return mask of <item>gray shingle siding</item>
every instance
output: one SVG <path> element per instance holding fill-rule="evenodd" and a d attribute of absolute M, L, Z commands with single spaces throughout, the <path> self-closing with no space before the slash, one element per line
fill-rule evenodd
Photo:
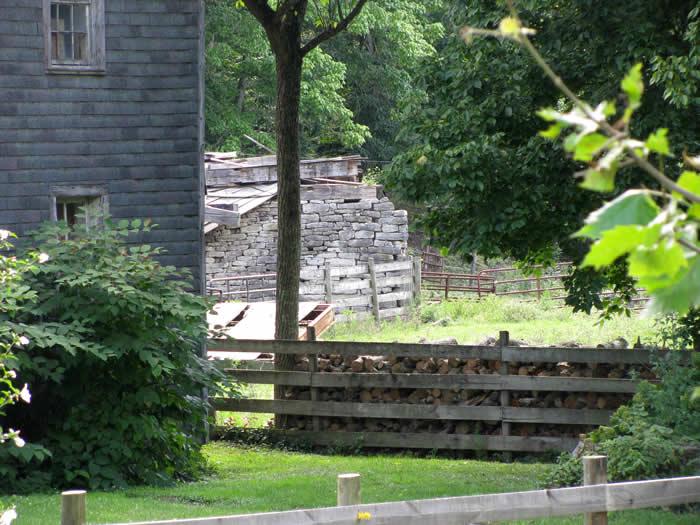
<path fill-rule="evenodd" d="M 0 226 L 23 234 L 50 217 L 50 188 L 61 184 L 104 185 L 109 192 L 110 212 L 115 218 L 150 218 L 160 227 L 139 239 L 167 249 L 162 262 L 188 268 L 195 274 L 195 285 L 200 282 L 202 271 L 201 194 L 201 149 L 200 18 L 203 14 L 201 0 L 106 0 L 106 75 L 47 74 L 45 69 L 42 0 L 0 0 Z"/>

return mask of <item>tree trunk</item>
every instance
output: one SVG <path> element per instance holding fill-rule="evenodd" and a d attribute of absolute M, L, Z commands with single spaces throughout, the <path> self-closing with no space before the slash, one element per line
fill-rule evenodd
<path fill-rule="evenodd" d="M 301 217 L 299 155 L 299 112 L 302 66 L 303 58 L 300 51 L 298 31 L 291 28 L 282 33 L 279 44 L 275 46 L 277 85 L 277 106 L 276 111 L 277 145 L 278 201 L 278 224 L 285 226 L 278 229 L 277 252 L 277 266 L 275 339 L 298 340 L 299 285 L 301 240 Z M 292 370 L 294 366 L 294 355 L 275 354 L 275 368 L 281 370 Z M 284 386 L 275 386 L 275 399 L 283 398 Z M 285 427 L 284 417 L 276 416 L 277 427 Z"/>

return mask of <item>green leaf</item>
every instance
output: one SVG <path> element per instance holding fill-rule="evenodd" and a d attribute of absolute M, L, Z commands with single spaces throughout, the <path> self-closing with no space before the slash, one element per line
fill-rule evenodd
<path fill-rule="evenodd" d="M 678 179 L 677 184 L 682 188 L 696 195 L 700 196 L 700 176 L 698 173 L 691 171 L 684 171 Z M 688 210 L 688 215 L 693 218 L 700 218 L 700 204 L 691 204 Z M 678 199 L 684 198 L 677 192 L 673 192 L 673 196 Z"/>
<path fill-rule="evenodd" d="M 646 145 L 649 150 L 662 155 L 671 156 L 671 153 L 667 137 L 668 132 L 668 128 L 660 128 L 648 136 L 646 141 Z"/>
<path fill-rule="evenodd" d="M 674 239 L 658 243 L 653 247 L 641 247 L 630 254 L 629 259 L 629 267 L 628 271 L 630 275 L 638 279 L 643 284 L 643 280 L 648 277 L 653 279 L 656 287 L 660 286 L 659 279 L 666 280 L 673 278 L 683 268 L 687 266 L 687 263 L 683 249 Z"/>
<path fill-rule="evenodd" d="M 543 108 L 535 112 L 539 117 L 546 121 L 553 122 L 560 118 L 561 114 L 552 108 Z"/>
<path fill-rule="evenodd" d="M 539 132 L 539 135 L 545 138 L 552 139 L 556 139 L 560 134 L 563 129 L 562 123 L 555 123 L 550 125 L 547 129 Z"/>
<path fill-rule="evenodd" d="M 660 234 L 660 225 L 649 227 L 630 225 L 618 226 L 603 233 L 601 239 L 594 243 L 585 258 L 582 264 L 583 267 L 592 267 L 599 269 L 611 264 L 621 256 L 631 252 L 640 246 L 649 246 L 657 242 Z"/>
<path fill-rule="evenodd" d="M 651 300 L 647 308 L 648 312 L 653 315 L 660 314 L 664 314 L 676 312 L 682 315 L 692 307 L 700 305 L 700 257 L 696 256 L 688 260 L 689 266 L 681 271 L 675 278 L 672 283 L 651 293 Z"/>
<path fill-rule="evenodd" d="M 603 115 L 606 117 L 610 117 L 614 115 L 615 115 L 616 111 L 617 111 L 615 103 L 612 101 L 607 101 L 604 103 L 603 110 Z"/>
<path fill-rule="evenodd" d="M 595 239 L 600 238 L 603 232 L 622 225 L 646 225 L 654 219 L 659 213 L 659 208 L 645 190 L 629 190 L 590 214 L 585 221 L 586 225 L 573 236 Z"/>
<path fill-rule="evenodd" d="M 608 141 L 607 137 L 599 133 L 590 133 L 590 134 L 583 136 L 576 144 L 574 152 L 574 160 L 587 162 L 591 161 L 596 154 L 601 150 L 604 144 Z"/>
<path fill-rule="evenodd" d="M 608 193 L 613 191 L 615 187 L 614 180 L 615 182 L 615 171 L 609 170 L 602 170 L 590 169 L 585 172 L 584 180 L 580 185 L 581 188 L 604 193 Z"/>
<path fill-rule="evenodd" d="M 644 88 L 642 77 L 642 63 L 638 63 L 632 67 L 623 79 L 621 83 L 621 88 L 626 94 L 628 98 L 630 106 L 634 109 L 639 107 Z"/>

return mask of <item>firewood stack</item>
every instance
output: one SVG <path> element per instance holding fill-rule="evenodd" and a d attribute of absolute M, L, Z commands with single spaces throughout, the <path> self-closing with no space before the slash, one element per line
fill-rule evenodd
<path fill-rule="evenodd" d="M 318 358 L 318 371 L 324 373 L 479 375 L 498 375 L 501 368 L 501 362 L 496 360 L 421 357 L 381 356 L 348 356 L 321 354 Z M 450 405 L 494 407 L 500 406 L 500 391 L 467 389 L 462 386 L 456 386 L 449 389 L 363 388 L 319 388 L 318 400 L 327 402 Z M 496 435 L 501 431 L 500 422 L 494 421 L 417 420 L 372 418 L 320 417 L 320 428 L 327 431 L 471 434 Z M 553 363 L 521 362 L 508 364 L 508 374 L 520 376 L 625 379 L 655 379 L 649 366 L 633 365 L 613 365 L 597 363 Z M 510 396 L 510 406 L 528 408 L 614 410 L 631 399 L 632 394 L 619 393 L 538 391 L 513 391 Z M 512 423 L 511 436 L 564 436 L 577 437 L 580 433 L 589 431 L 593 427 L 582 425 Z M 288 416 L 288 429 L 312 430 L 312 416 Z M 285 391 L 285 398 L 291 400 L 311 400 L 310 388 L 288 386 Z M 309 364 L 307 356 L 297 356 L 295 371 L 309 371 Z M 495 345 L 495 340 L 490 338 L 479 346 Z M 617 345 L 610 343 L 599 347 L 609 348 Z"/>

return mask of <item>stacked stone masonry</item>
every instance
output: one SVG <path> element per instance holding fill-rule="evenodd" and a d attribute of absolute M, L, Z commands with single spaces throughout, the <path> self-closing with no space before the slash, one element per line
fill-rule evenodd
<path fill-rule="evenodd" d="M 302 300 L 325 300 L 324 280 L 326 264 L 336 267 L 366 266 L 370 258 L 379 263 L 406 259 L 408 235 L 408 219 L 406 210 L 396 210 L 392 202 L 386 197 L 372 199 L 344 200 L 338 199 L 301 201 L 302 217 L 301 284 L 304 290 Z M 206 235 L 206 263 L 208 280 L 225 277 L 272 273 L 276 272 L 277 212 L 277 200 L 272 200 L 241 216 L 241 226 L 237 228 L 222 225 Z M 266 300 L 274 298 L 273 292 L 251 294 L 250 300 Z M 270 288 L 270 281 L 250 282 L 251 287 Z M 243 289 L 244 283 L 234 285 L 231 289 Z M 223 289 L 225 285 L 218 283 L 210 287 Z M 355 295 L 364 294 L 364 290 L 356 290 Z"/>

